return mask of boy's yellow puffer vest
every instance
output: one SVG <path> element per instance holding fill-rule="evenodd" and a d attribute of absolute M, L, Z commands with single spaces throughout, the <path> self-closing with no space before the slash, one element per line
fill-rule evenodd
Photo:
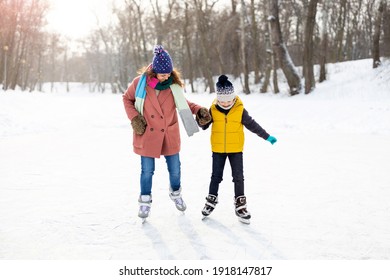
<path fill-rule="evenodd" d="M 244 108 L 243 103 L 237 95 L 236 97 L 236 102 L 227 115 L 219 111 L 216 107 L 216 102 L 211 106 L 211 110 L 213 121 L 211 135 L 211 141 L 212 151 L 218 153 L 229 153 L 242 152 L 244 145 L 244 134 L 242 120 L 242 116 Z"/>

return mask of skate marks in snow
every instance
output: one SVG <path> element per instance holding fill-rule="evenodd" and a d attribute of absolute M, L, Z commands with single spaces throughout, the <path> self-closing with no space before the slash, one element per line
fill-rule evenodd
<path fill-rule="evenodd" d="M 259 259 L 274 259 L 283 260 L 287 259 L 281 251 L 277 249 L 273 244 L 272 246 L 272 241 L 271 241 L 266 238 L 259 232 L 254 228 L 250 226 L 248 226 L 244 224 L 240 224 L 240 228 L 241 228 L 243 232 L 247 233 L 247 237 L 253 241 L 252 246 L 258 246 L 253 244 L 258 244 L 259 246 L 264 248 L 265 250 L 262 251 L 259 257 Z"/>
<path fill-rule="evenodd" d="M 163 236 L 168 239 L 170 236 L 162 234 L 166 232 L 159 227 L 158 228 L 153 224 L 153 220 L 149 220 L 150 216 L 143 224 L 139 217 L 127 217 L 127 222 L 121 223 L 113 228 L 114 234 L 116 240 L 113 255 L 113 259 L 153 259 L 168 260 L 177 259 L 168 245 L 169 240 L 164 240 Z"/>
<path fill-rule="evenodd" d="M 257 230 L 252 228 L 250 225 L 239 222 L 230 227 L 227 226 L 211 217 L 202 221 L 208 226 L 220 233 L 221 235 L 226 237 L 230 240 L 229 244 L 235 244 L 235 253 L 229 257 L 231 259 L 286 259 L 279 251 L 279 250 L 272 245 L 272 242 L 263 237 Z M 245 237 L 243 233 L 247 233 Z"/>
<path fill-rule="evenodd" d="M 189 242 L 193 248 L 196 253 L 197 253 L 200 260 L 206 260 L 211 259 L 208 255 L 207 251 L 207 247 L 205 243 L 203 241 L 192 222 L 184 215 L 182 215 L 177 218 L 179 228 L 188 239 Z"/>
<path fill-rule="evenodd" d="M 165 260 L 172 260 L 176 259 L 174 255 L 170 250 L 168 246 L 164 240 L 159 230 L 154 226 L 146 221 L 146 222 L 142 224 L 142 228 L 145 235 L 149 238 L 151 242 L 153 247 L 158 254 L 160 259 Z"/>

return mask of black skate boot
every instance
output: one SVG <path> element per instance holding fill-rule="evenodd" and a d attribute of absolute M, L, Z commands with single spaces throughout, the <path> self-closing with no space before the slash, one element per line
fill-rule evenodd
<path fill-rule="evenodd" d="M 215 207 L 218 202 L 218 197 L 214 195 L 210 194 L 206 197 L 206 202 L 204 207 L 202 211 L 203 217 L 204 218 L 208 216 L 212 213 L 215 208 Z"/>
<path fill-rule="evenodd" d="M 235 212 L 238 217 L 239 221 L 246 224 L 249 224 L 251 216 L 247 209 L 246 201 L 246 197 L 244 196 L 237 196 L 239 197 L 235 198 Z"/>

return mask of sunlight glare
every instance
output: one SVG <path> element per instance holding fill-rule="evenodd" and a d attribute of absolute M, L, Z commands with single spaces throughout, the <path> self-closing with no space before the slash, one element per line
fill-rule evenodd
<path fill-rule="evenodd" d="M 47 17 L 48 24 L 47 27 L 50 32 L 56 32 L 71 38 L 80 38 L 88 35 L 90 31 L 99 25 L 105 25 L 110 19 L 110 13 L 113 0 L 48 0 L 50 7 Z"/>

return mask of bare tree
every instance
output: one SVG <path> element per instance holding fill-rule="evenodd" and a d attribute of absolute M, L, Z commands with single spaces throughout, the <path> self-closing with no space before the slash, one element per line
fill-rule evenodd
<path fill-rule="evenodd" d="M 267 52 L 266 65 L 264 81 L 260 90 L 261 93 L 265 93 L 268 91 L 268 87 L 270 84 L 271 70 L 273 69 L 277 69 L 274 66 L 273 58 L 274 54 L 272 49 L 270 35 L 269 31 L 268 30 L 265 34 L 266 54 Z M 275 85 L 277 86 L 277 76 L 278 75 L 274 75 L 275 79 L 274 80 L 274 93 L 275 93 L 279 92 L 278 87 L 276 87 L 277 92 L 275 92 Z M 275 70 L 274 73 L 275 74 Z"/>
<path fill-rule="evenodd" d="M 328 35 L 328 1 L 330 0 L 323 0 L 322 17 L 321 37 L 320 58 L 320 70 L 319 81 L 320 83 L 326 80 L 326 69 L 327 55 Z"/>
<path fill-rule="evenodd" d="M 383 56 L 389 58 L 390 58 L 390 4 L 388 1 L 384 3 L 383 25 Z"/>
<path fill-rule="evenodd" d="M 230 52 L 232 57 L 232 61 L 233 63 L 230 68 L 232 73 L 236 77 L 240 76 L 241 72 L 239 67 L 237 67 L 240 63 L 240 38 L 238 32 L 235 31 L 239 29 L 240 19 L 240 15 L 237 11 L 237 4 L 238 0 L 231 0 L 231 4 L 232 8 L 230 16 L 229 24 L 226 24 L 226 29 L 224 33 L 227 35 L 227 39 L 229 43 L 228 47 L 230 48 Z M 225 40 L 221 41 L 225 43 Z M 224 62 L 226 64 L 226 58 Z M 222 67 L 225 68 L 227 67 Z"/>
<path fill-rule="evenodd" d="M 163 7 L 159 6 L 158 0 L 154 0 L 154 4 L 153 0 L 149 0 L 153 11 L 155 24 L 155 29 L 158 30 L 157 35 L 156 33 L 157 39 L 157 44 L 162 44 L 163 42 L 163 37 L 164 31 L 167 35 L 169 32 L 169 28 L 168 30 L 164 30 L 164 26 L 169 26 L 168 22 L 172 19 L 173 8 L 176 4 L 176 0 L 169 0 L 168 2 L 167 13 L 163 14 L 162 12 L 162 8 Z"/>
<path fill-rule="evenodd" d="M 201 67 L 204 77 L 206 78 L 207 84 L 210 90 L 210 93 L 215 92 L 214 81 L 213 83 L 212 72 L 211 61 L 212 61 L 210 53 L 211 45 L 209 41 L 208 30 L 209 32 L 207 18 L 206 14 L 210 14 L 213 5 L 209 5 L 207 0 L 204 1 L 205 3 L 199 0 L 193 0 L 195 7 L 196 11 L 197 27 L 200 39 L 201 47 L 203 55 L 204 60 L 203 61 L 203 66 Z"/>
<path fill-rule="evenodd" d="M 108 70 L 103 72 L 104 82 L 109 82 L 111 86 L 111 89 L 112 93 L 117 93 L 117 85 L 116 87 L 117 78 L 115 73 L 116 67 L 114 67 L 114 60 L 113 62 L 114 56 L 115 46 L 113 40 L 114 37 L 109 35 L 110 34 L 110 30 L 99 27 L 98 31 L 101 39 L 104 45 L 104 51 L 105 49 L 104 57 L 104 61 L 107 66 L 103 69 Z"/>
<path fill-rule="evenodd" d="M 3 89 L 14 89 L 19 85 L 24 91 L 30 83 L 28 82 L 31 76 L 32 67 L 36 64 L 39 51 L 36 47 L 44 37 L 39 34 L 43 34 L 44 16 L 47 10 L 47 4 L 39 0 L 29 1 L 25 0 L 13 1 L 0 0 L 0 44 L 1 48 L 0 63 L 0 81 L 3 85 Z"/>
<path fill-rule="evenodd" d="M 238 67 L 241 65 L 241 45 L 240 38 L 241 32 L 237 32 L 241 30 L 240 23 L 240 15 L 237 11 L 237 0 L 231 0 L 231 10 L 225 10 L 219 17 L 215 17 L 213 26 L 217 27 L 213 31 L 214 35 L 210 39 L 215 42 L 215 51 L 217 56 L 218 68 L 218 73 L 231 73 L 236 77 L 240 76 L 242 71 L 242 67 Z M 224 24 L 219 24 L 220 21 Z"/>
<path fill-rule="evenodd" d="M 56 82 L 56 78 L 57 67 L 58 65 L 57 60 L 62 52 L 62 49 L 60 41 L 60 35 L 58 34 L 54 34 L 54 33 L 50 36 L 49 55 L 49 68 L 48 70 L 50 74 L 50 82 L 51 86 L 50 87 L 50 91 L 53 92 L 54 90 L 54 82 Z"/>
<path fill-rule="evenodd" d="M 259 39 L 258 35 L 259 31 L 258 30 L 256 17 L 255 10 L 256 12 L 255 1 L 251 0 L 251 7 L 250 11 L 251 15 L 251 31 L 252 43 L 254 51 L 253 56 L 254 54 L 253 68 L 254 66 L 254 77 L 255 75 L 254 82 L 255 84 L 259 83 L 261 78 L 260 68 L 261 64 L 260 53 Z"/>
<path fill-rule="evenodd" d="M 132 79 L 127 76 L 133 77 L 137 74 L 137 70 L 144 66 L 147 62 L 146 35 L 143 30 L 143 22 L 145 22 L 143 10 L 142 12 L 139 4 L 133 5 L 127 0 L 126 1 L 126 5 L 123 11 L 120 10 L 116 11 L 120 25 L 117 32 L 120 37 L 122 48 L 119 50 L 122 55 L 121 60 L 127 62 L 124 66 L 122 72 L 127 70 L 127 72 L 121 74 L 121 82 L 125 88 L 127 87 L 127 83 Z"/>
<path fill-rule="evenodd" d="M 270 15 L 269 19 L 271 23 L 273 47 L 276 53 L 279 60 L 280 65 L 287 80 L 290 90 L 290 94 L 293 95 L 297 94 L 302 90 L 301 80 L 299 76 L 291 59 L 286 46 L 284 43 L 283 38 L 280 27 L 279 16 L 279 11 L 278 0 L 270 0 Z"/>
<path fill-rule="evenodd" d="M 68 55 L 68 46 L 65 46 L 64 49 L 63 67 L 63 79 L 62 79 L 66 84 L 66 91 L 68 92 L 70 91 L 69 84 L 69 72 Z"/>
<path fill-rule="evenodd" d="M 381 63 L 380 58 L 380 46 L 379 48 L 380 41 L 380 37 L 382 21 L 384 10 L 385 0 L 381 0 L 379 4 L 379 6 L 378 11 L 376 16 L 374 33 L 373 42 L 373 51 L 372 49 L 373 57 L 373 68 L 374 68 L 378 67 Z"/>
<path fill-rule="evenodd" d="M 338 12 L 337 25 L 337 32 L 335 40 L 336 48 L 337 54 L 336 52 L 336 57 L 337 61 L 343 61 L 344 59 L 344 52 L 343 48 L 344 42 L 344 38 L 346 22 L 347 14 L 347 0 L 340 0 L 339 13 Z"/>
<path fill-rule="evenodd" d="M 136 34 L 139 32 L 140 36 L 139 37 L 142 47 L 142 51 L 144 60 L 145 62 L 147 59 L 147 54 L 146 41 L 142 17 L 143 13 L 141 7 L 141 0 L 138 4 L 135 0 L 132 0 L 132 3 L 136 6 L 137 10 L 137 14 L 135 15 L 135 19 L 138 20 L 138 31 Z M 129 2 L 127 5 L 130 6 Z"/>
<path fill-rule="evenodd" d="M 186 1 L 185 6 L 185 23 L 183 27 L 183 33 L 184 41 L 186 52 L 188 64 L 188 76 L 191 88 L 191 91 L 194 92 L 194 86 L 193 82 L 194 78 L 193 64 L 192 59 L 192 53 L 191 55 L 192 50 L 190 40 L 190 36 L 189 34 L 190 24 L 189 5 Z"/>
<path fill-rule="evenodd" d="M 241 13 L 240 17 L 241 37 L 241 55 L 242 67 L 244 79 L 244 85 L 243 90 L 245 94 L 249 94 L 250 93 L 249 84 L 249 75 L 246 51 L 246 37 L 245 26 L 246 8 L 244 0 L 241 0 Z"/>
<path fill-rule="evenodd" d="M 273 82 L 272 91 L 275 93 L 279 93 L 279 89 L 277 76 L 276 55 L 272 46 L 272 34 L 271 29 L 272 29 L 271 25 L 271 21 L 266 16 L 269 12 L 270 8 L 269 6 L 270 2 L 267 2 L 267 5 L 264 5 L 264 19 L 265 17 L 264 23 L 265 29 L 264 27 L 265 49 L 266 59 L 265 76 L 263 84 L 260 90 L 261 93 L 266 93 L 270 84 L 271 72 L 273 77 Z"/>
<path fill-rule="evenodd" d="M 304 61 L 303 72 L 305 80 L 305 94 L 310 93 L 315 86 L 315 82 L 313 64 L 313 35 L 315 23 L 316 13 L 318 0 L 310 0 L 307 13 L 306 20 L 305 28 L 304 45 Z"/>

